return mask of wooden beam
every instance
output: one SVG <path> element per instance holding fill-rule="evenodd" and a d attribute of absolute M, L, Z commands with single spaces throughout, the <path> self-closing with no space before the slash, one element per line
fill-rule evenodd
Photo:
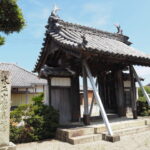
<path fill-rule="evenodd" d="M 75 76 L 71 78 L 71 101 L 72 115 L 72 121 L 75 122 L 79 121 L 80 117 L 80 93 L 79 89 L 80 91 L 79 86 L 79 77 L 77 76 Z"/>
<path fill-rule="evenodd" d="M 136 98 L 136 90 L 134 76 L 133 71 L 130 65 L 129 69 L 130 71 L 131 85 L 131 91 L 130 89 L 131 93 L 131 102 L 132 108 L 133 118 L 136 119 L 137 119 L 137 111 Z"/>
<path fill-rule="evenodd" d="M 98 76 L 98 86 L 99 94 L 102 100 L 103 106 L 104 104 L 106 95 L 105 97 L 105 75 L 102 76 Z"/>
<path fill-rule="evenodd" d="M 117 105 L 117 111 L 119 116 L 121 117 L 126 116 L 126 109 L 124 97 L 124 88 L 123 81 L 122 70 L 114 70 L 113 73 L 115 85 L 115 90 Z"/>
<path fill-rule="evenodd" d="M 88 102 L 88 98 L 87 83 L 87 76 L 86 71 L 84 67 L 84 63 L 82 66 L 83 80 L 83 89 L 84 103 L 84 112 L 83 121 L 85 125 L 89 125 L 90 124 L 89 117 Z"/>

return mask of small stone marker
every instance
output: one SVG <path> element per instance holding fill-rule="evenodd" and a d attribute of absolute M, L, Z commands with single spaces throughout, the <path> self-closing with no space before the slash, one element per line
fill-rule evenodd
<path fill-rule="evenodd" d="M 9 133 L 10 131 L 9 132 L 10 127 L 9 129 L 10 123 L 10 105 L 11 91 L 10 80 L 10 76 L 8 71 L 0 71 L 0 150 L 15 150 L 16 148 L 16 147 L 13 143 L 9 142 Z"/>

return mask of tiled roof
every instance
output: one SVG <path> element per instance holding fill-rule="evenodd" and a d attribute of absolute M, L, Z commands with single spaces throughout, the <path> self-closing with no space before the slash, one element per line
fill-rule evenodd
<path fill-rule="evenodd" d="M 134 60 L 139 66 L 141 61 L 145 61 L 145 65 L 146 64 L 150 65 L 150 55 L 148 55 L 129 46 L 132 43 L 128 41 L 128 37 L 121 34 L 105 32 L 100 30 L 95 29 L 84 26 L 79 25 L 66 22 L 60 19 L 59 17 L 55 16 L 50 16 L 48 23 L 46 32 L 46 37 L 44 40 L 43 46 L 44 46 L 41 51 L 40 54 L 35 70 L 38 66 L 39 61 L 40 62 L 44 52 L 47 39 L 49 38 L 55 41 L 58 45 L 65 46 L 63 47 L 79 52 L 77 51 L 81 49 L 81 47 L 84 47 L 84 50 L 95 52 L 98 52 L 102 54 L 110 55 L 116 57 L 121 57 L 131 59 L 136 59 Z"/>
<path fill-rule="evenodd" d="M 47 81 L 43 79 L 40 79 L 39 77 L 32 73 L 22 68 L 17 66 L 17 65 L 9 63 L 0 63 L 0 70 L 2 70 L 9 71 L 11 75 L 11 81 L 12 87 L 30 87 L 36 85 L 43 85 L 47 84 Z"/>

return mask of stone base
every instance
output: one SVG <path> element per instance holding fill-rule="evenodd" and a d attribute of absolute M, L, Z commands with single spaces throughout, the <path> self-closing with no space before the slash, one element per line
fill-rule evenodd
<path fill-rule="evenodd" d="M 131 107 L 127 107 L 127 109 L 126 116 L 130 118 L 133 117 L 133 119 L 138 119 L 137 110 L 132 110 L 132 108 Z"/>
<path fill-rule="evenodd" d="M 84 125 L 90 125 L 90 115 L 85 115 L 84 113 L 83 117 L 83 121 Z"/>
<path fill-rule="evenodd" d="M 127 107 L 126 110 L 126 114 L 127 118 L 132 118 L 133 114 L 132 112 L 132 108 L 131 107 Z"/>
<path fill-rule="evenodd" d="M 0 150 L 16 150 L 16 145 L 11 142 L 10 142 L 8 146 L 3 146 L 1 147 L 0 145 Z"/>
<path fill-rule="evenodd" d="M 115 142 L 120 141 L 120 136 L 118 135 L 113 135 L 113 136 L 106 134 L 102 134 L 102 140 L 103 140 L 111 142 Z"/>
<path fill-rule="evenodd" d="M 133 119 L 138 119 L 137 112 L 137 110 L 133 110 L 132 113 L 133 111 Z"/>

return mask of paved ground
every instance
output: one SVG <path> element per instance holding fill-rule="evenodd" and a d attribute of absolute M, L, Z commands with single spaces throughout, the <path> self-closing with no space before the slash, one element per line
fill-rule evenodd
<path fill-rule="evenodd" d="M 121 137 L 121 141 L 114 143 L 110 143 L 105 141 L 101 141 L 90 143 L 77 145 L 73 145 L 55 140 L 50 140 L 39 142 L 34 142 L 25 144 L 21 144 L 17 145 L 17 150 L 111 150 L 109 149 L 114 150 L 150 150 L 150 131 L 146 132 L 144 132 L 140 133 Z"/>

